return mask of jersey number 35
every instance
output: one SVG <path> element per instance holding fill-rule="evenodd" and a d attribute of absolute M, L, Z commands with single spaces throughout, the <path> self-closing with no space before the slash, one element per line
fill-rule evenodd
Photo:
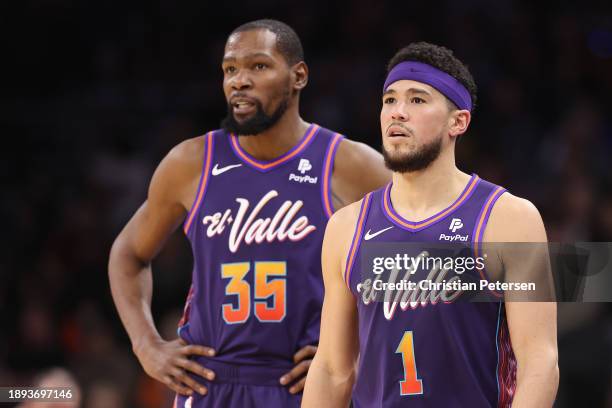
<path fill-rule="evenodd" d="M 251 262 L 228 263 L 221 265 L 221 274 L 223 279 L 230 279 L 225 288 L 225 296 L 236 296 L 236 303 L 224 303 L 221 308 L 224 321 L 228 324 L 237 324 L 246 322 L 251 315 L 252 302 L 254 307 L 254 315 L 261 322 L 279 322 L 283 320 L 286 314 L 286 262 L 261 261 L 263 262 L 254 262 L 254 287 L 253 296 L 255 300 L 251 302 L 251 285 L 246 279 L 251 269 Z M 268 306 L 270 298 L 272 306 Z"/>

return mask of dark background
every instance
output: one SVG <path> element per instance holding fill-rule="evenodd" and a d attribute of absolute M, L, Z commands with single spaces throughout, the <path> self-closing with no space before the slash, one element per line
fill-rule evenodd
<path fill-rule="evenodd" d="M 59 0 L 23 0 L 16 11 L 5 2 L 0 7 L 3 70 L 0 95 L 2 199 L 0 203 L 3 241 L 0 256 L 0 385 L 27 385 L 52 366 L 67 367 L 82 387 L 85 407 L 157 407 L 170 394 L 145 376 L 132 355 L 130 345 L 112 305 L 106 274 L 107 257 L 114 237 L 145 198 L 146 189 L 155 166 L 174 144 L 217 127 L 225 112 L 220 61 L 226 36 L 238 25 L 257 18 L 278 18 L 293 26 L 302 39 L 311 74 L 309 84 L 302 96 L 302 116 L 378 148 L 380 96 L 387 61 L 399 47 L 420 39 L 447 46 L 470 67 L 479 87 L 479 103 L 470 130 L 458 143 L 458 165 L 463 171 L 476 173 L 535 203 L 542 213 L 551 241 L 612 241 L 612 102 L 612 7 L 609 2 L 528 2 L 473 0 L 461 1 L 392 2 L 354 1 L 349 3 L 260 1 L 251 3 L 187 1 L 127 2 Z M 561 380 L 557 406 L 610 406 L 612 322 L 608 304 L 560 304 L 559 337 Z M 154 264 L 156 322 L 167 336 L 173 336 L 190 280 L 191 258 L 187 240 L 177 232 Z"/>

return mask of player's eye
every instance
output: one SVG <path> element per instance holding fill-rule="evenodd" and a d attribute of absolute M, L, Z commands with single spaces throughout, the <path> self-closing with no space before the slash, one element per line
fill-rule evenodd
<path fill-rule="evenodd" d="M 412 97 L 411 100 L 412 103 L 421 104 L 421 103 L 425 103 L 426 101 L 423 99 L 419 97 Z"/>
<path fill-rule="evenodd" d="M 386 104 L 391 104 L 395 102 L 395 98 L 393 97 L 387 97 L 383 98 L 383 103 Z"/>
<path fill-rule="evenodd" d="M 255 65 L 255 69 L 258 70 L 263 70 L 267 68 L 268 67 L 267 64 L 261 63 L 256 63 Z"/>
<path fill-rule="evenodd" d="M 230 65 L 231 66 L 228 66 L 224 67 L 223 72 L 227 74 L 231 74 L 235 72 L 236 70 L 236 68 L 235 67 Z"/>

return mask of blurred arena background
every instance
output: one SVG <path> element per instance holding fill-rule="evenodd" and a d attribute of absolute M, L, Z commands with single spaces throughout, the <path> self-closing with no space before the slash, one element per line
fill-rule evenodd
<path fill-rule="evenodd" d="M 1 168 L 3 231 L 0 273 L 0 385 L 31 385 L 55 366 L 67 369 L 81 386 L 84 408 L 167 407 L 172 396 L 159 384 L 148 378 L 136 362 L 111 300 L 106 271 L 108 253 L 115 235 L 145 198 L 146 189 L 155 166 L 173 145 L 217 127 L 225 111 L 220 63 L 226 35 L 240 23 L 266 17 L 281 19 L 294 27 L 303 40 L 311 81 L 302 96 L 303 118 L 343 132 L 349 137 L 380 148 L 379 108 L 386 63 L 397 48 L 420 39 L 448 46 L 470 66 L 479 87 L 479 102 L 470 131 L 458 144 L 458 165 L 466 172 L 475 172 L 534 202 L 542 213 L 551 241 L 612 241 L 612 7 L 610 1 L 589 2 L 547 1 L 542 3 L 480 0 L 386 3 L 361 0 L 343 4 L 323 1 L 294 3 L 265 0 L 250 3 L 186 1 L 129 2 L 58 0 L 23 0 L 15 11 L 6 1 L 1 7 L 4 76 L 0 99 L 3 142 Z M 611 407 L 612 309 L 609 304 L 560 304 L 559 313 L 560 386 L 556 407 Z M 191 256 L 186 239 L 178 231 L 154 264 L 154 310 L 159 327 L 167 337 L 173 337 L 190 280 Z"/>

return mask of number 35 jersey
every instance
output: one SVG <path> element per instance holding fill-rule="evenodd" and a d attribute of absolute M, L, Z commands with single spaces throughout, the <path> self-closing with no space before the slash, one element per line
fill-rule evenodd
<path fill-rule="evenodd" d="M 294 353 L 305 345 L 318 343 L 323 290 L 320 254 L 325 226 L 332 211 L 330 187 L 334 158 L 342 136 L 312 123 L 297 145 L 285 154 L 269 163 L 257 160 L 241 148 L 238 137 L 223 130 L 212 131 L 205 136 L 204 166 L 194 205 L 186 218 L 184 230 L 192 247 L 194 262 L 192 284 L 179 328 L 179 335 L 189 343 L 210 346 L 216 350 L 215 360 L 229 364 L 286 368 L 292 367 Z"/>

